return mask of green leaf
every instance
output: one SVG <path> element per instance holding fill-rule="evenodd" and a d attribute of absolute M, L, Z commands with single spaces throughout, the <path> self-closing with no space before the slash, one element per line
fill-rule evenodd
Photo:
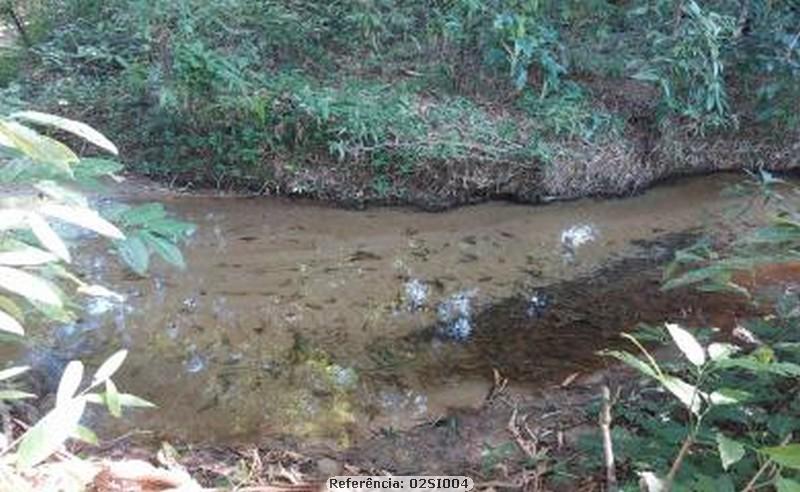
<path fill-rule="evenodd" d="M 181 269 L 184 269 L 186 265 L 180 249 L 168 240 L 163 238 L 146 232 L 142 232 L 141 236 L 152 249 L 163 259 L 170 264 Z"/>
<path fill-rule="evenodd" d="M 627 352 L 615 351 L 604 351 L 600 354 L 615 358 L 645 375 L 656 379 L 659 377 L 655 370 L 645 362 L 631 354 Z"/>
<path fill-rule="evenodd" d="M 0 288 L 4 289 L 24 297 L 29 300 L 36 301 L 52 306 L 62 307 L 63 303 L 56 291 L 49 283 L 40 278 L 23 271 L 11 267 L 0 266 Z"/>
<path fill-rule="evenodd" d="M 709 395 L 710 402 L 715 405 L 728 405 L 740 403 L 749 400 L 752 396 L 751 394 L 745 391 L 729 388 L 720 388 L 722 389 L 716 390 Z"/>
<path fill-rule="evenodd" d="M 682 275 L 668 281 L 662 286 L 662 290 L 671 290 L 676 288 L 704 282 L 709 282 L 723 284 L 727 283 L 730 275 L 730 271 L 717 265 L 690 270 Z"/>
<path fill-rule="evenodd" d="M 800 444 L 790 444 L 783 446 L 761 448 L 759 451 L 765 454 L 779 465 L 800 470 Z"/>
<path fill-rule="evenodd" d="M 78 292 L 87 295 L 94 297 L 102 297 L 112 299 L 117 302 L 121 302 L 124 300 L 124 296 L 118 293 L 114 292 L 103 286 L 94 284 L 92 285 L 83 285 L 78 288 Z"/>
<path fill-rule="evenodd" d="M 800 376 L 800 365 L 788 362 L 768 362 L 760 361 L 751 356 L 744 358 L 738 358 L 724 359 L 718 362 L 719 368 L 738 368 L 747 370 L 756 373 L 768 373 L 783 376 Z"/>
<path fill-rule="evenodd" d="M 800 482 L 799 482 L 781 477 L 778 477 L 775 483 L 776 488 L 776 492 L 800 492 Z"/>
<path fill-rule="evenodd" d="M 18 305 L 13 301 L 7 297 L 0 295 L 0 310 L 2 310 L 14 317 L 15 319 L 20 320 L 24 319 L 24 314 Z"/>
<path fill-rule="evenodd" d="M 144 276 L 148 270 L 149 264 L 149 251 L 141 238 L 137 236 L 130 236 L 124 240 L 116 243 L 117 248 L 121 258 L 132 270 L 140 275 Z"/>
<path fill-rule="evenodd" d="M 112 416 L 119 418 L 121 415 L 121 404 L 116 386 L 111 379 L 105 379 L 105 401 L 108 409 Z"/>
<path fill-rule="evenodd" d="M 66 367 L 62 375 L 57 392 L 56 401 L 56 405 L 57 407 L 65 404 L 74 397 L 82 381 L 84 372 L 83 365 L 80 361 L 71 361 Z"/>
<path fill-rule="evenodd" d="M 71 437 L 76 438 L 82 441 L 92 445 L 96 445 L 100 442 L 97 436 L 91 429 L 81 425 L 77 425 L 74 433 Z"/>
<path fill-rule="evenodd" d="M 717 433 L 716 438 L 719 455 L 722 463 L 723 469 L 727 471 L 729 467 L 742 459 L 745 454 L 745 447 L 740 443 L 723 435 L 722 433 Z"/>
<path fill-rule="evenodd" d="M 61 203 L 82 207 L 89 207 L 88 201 L 82 193 L 66 188 L 54 181 L 50 180 L 43 180 L 36 183 L 34 187 L 43 194 Z"/>
<path fill-rule="evenodd" d="M 700 411 L 703 398 L 705 395 L 694 386 L 674 376 L 664 375 L 659 380 L 662 385 L 675 396 L 694 414 L 698 415 Z"/>
<path fill-rule="evenodd" d="M 97 370 L 92 381 L 92 386 L 102 383 L 112 377 L 119 369 L 127 356 L 128 351 L 123 349 L 116 352 L 104 361 Z"/>
<path fill-rule="evenodd" d="M 729 358 L 733 354 L 739 351 L 739 347 L 731 344 L 725 343 L 711 343 L 708 347 L 708 353 L 711 360 L 716 361 Z"/>
<path fill-rule="evenodd" d="M 72 260 L 68 248 L 61 238 L 43 218 L 37 214 L 31 213 L 28 217 L 28 222 L 33 233 L 41 244 L 44 247 L 58 257 L 68 263 Z"/>
<path fill-rule="evenodd" d="M 14 118 L 26 120 L 31 122 L 54 127 L 69 132 L 82 138 L 113 154 L 118 154 L 118 150 L 116 146 L 102 134 L 85 123 L 49 114 L 32 111 L 23 111 L 10 115 Z"/>
<path fill-rule="evenodd" d="M 132 394 L 122 393 L 124 394 L 119 394 L 120 405 L 124 407 L 152 408 L 156 408 L 158 406 L 153 403 L 149 401 Z"/>
<path fill-rule="evenodd" d="M 38 397 L 34 394 L 17 390 L 0 390 L 0 400 L 8 400 L 31 399 Z"/>
<path fill-rule="evenodd" d="M 125 224 L 129 226 L 146 226 L 154 221 L 165 218 L 166 214 L 166 211 L 163 205 L 159 203 L 150 203 L 130 208 L 121 215 L 120 220 Z"/>
<path fill-rule="evenodd" d="M 183 238 L 192 234 L 195 230 L 195 225 L 190 223 L 169 218 L 163 218 L 147 223 L 146 227 L 149 232 L 152 232 L 176 242 Z"/>
<path fill-rule="evenodd" d="M 0 310 L 0 331 L 3 331 L 21 336 L 24 335 L 24 330 L 21 324 L 13 317 L 4 311 Z"/>
<path fill-rule="evenodd" d="M 152 408 L 158 407 L 154 403 L 134 395 L 126 393 L 120 393 L 118 394 L 120 406 L 125 407 Z M 90 403 L 102 405 L 107 405 L 105 394 L 91 393 L 86 395 L 87 401 Z"/>
<path fill-rule="evenodd" d="M 55 140 L 40 134 L 28 127 L 12 121 L 0 121 L 0 145 L 15 148 L 33 160 L 52 165 L 69 176 L 73 175 L 71 165 L 79 161 L 78 157 L 65 145 Z"/>
<path fill-rule="evenodd" d="M 54 255 L 41 249 L 25 245 L 17 249 L 10 251 L 6 251 L 0 252 L 0 265 L 13 266 L 34 266 L 57 261 L 58 258 Z"/>
<path fill-rule="evenodd" d="M 81 180 L 113 175 L 123 170 L 124 166 L 119 162 L 106 159 L 94 158 L 82 158 L 73 168 L 76 179 Z"/>
<path fill-rule="evenodd" d="M 695 337 L 690 333 L 676 324 L 667 323 L 666 327 L 674 342 L 681 351 L 692 364 L 698 367 L 702 366 L 706 360 L 705 352 L 703 348 L 697 341 Z"/>
<path fill-rule="evenodd" d="M 2 381 L 13 378 L 28 371 L 31 368 L 28 366 L 19 366 L 17 367 L 13 367 L 0 371 L 0 381 Z"/>
<path fill-rule="evenodd" d="M 659 477 L 652 472 L 647 471 L 643 472 L 639 472 L 641 489 L 646 492 L 663 492 L 667 490 L 668 484 L 666 480 Z"/>
<path fill-rule="evenodd" d="M 6 230 L 18 228 L 24 226 L 26 220 L 29 212 L 18 208 L 2 208 L 0 211 L 0 230 Z"/>
<path fill-rule="evenodd" d="M 42 462 L 59 449 L 68 438 L 76 432 L 76 427 L 83 413 L 86 403 L 86 398 L 77 398 L 55 408 L 26 432 L 23 436 L 18 449 L 18 464 L 23 468 L 30 468 Z"/>
<path fill-rule="evenodd" d="M 118 228 L 103 218 L 94 210 L 87 208 L 48 203 L 40 206 L 38 210 L 43 214 L 60 220 L 95 232 L 101 235 L 114 239 L 123 239 L 124 235 Z"/>

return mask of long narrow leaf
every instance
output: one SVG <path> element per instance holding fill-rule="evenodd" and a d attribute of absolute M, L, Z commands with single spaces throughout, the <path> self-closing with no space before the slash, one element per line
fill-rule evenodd
<path fill-rule="evenodd" d="M 116 146 L 102 134 L 87 124 L 77 121 L 54 115 L 32 111 L 23 111 L 10 115 L 14 118 L 26 120 L 31 122 L 54 127 L 69 132 L 82 138 L 113 154 L 118 155 L 118 150 Z"/>

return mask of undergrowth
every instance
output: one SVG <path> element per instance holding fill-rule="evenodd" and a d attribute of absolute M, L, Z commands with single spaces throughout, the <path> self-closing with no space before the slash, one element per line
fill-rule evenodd
<path fill-rule="evenodd" d="M 795 30 L 799 16 L 791 2 L 733 1 L 593 1 L 451 0 L 347 0 L 335 3 L 288 0 L 165 1 L 121 0 L 39 0 L 7 4 L 6 24 L 16 16 L 26 21 L 14 49 L 6 49 L 0 59 L 0 81 L 27 102 L 90 122 L 119 137 L 135 170 L 176 182 L 290 192 L 293 175 L 329 175 L 334 182 L 353 180 L 369 195 L 402 195 L 410 176 L 433 176 L 447 163 L 465 168 L 498 164 L 525 169 L 548 165 L 548 147 L 574 141 L 602 148 L 602 142 L 643 139 L 641 132 L 657 131 L 650 118 L 667 125 L 684 125 L 693 133 L 736 132 L 745 124 L 771 135 L 796 129 L 796 79 L 800 49 Z M 661 93 L 645 119 L 629 110 L 624 101 L 608 103 L 607 88 L 628 80 Z"/>

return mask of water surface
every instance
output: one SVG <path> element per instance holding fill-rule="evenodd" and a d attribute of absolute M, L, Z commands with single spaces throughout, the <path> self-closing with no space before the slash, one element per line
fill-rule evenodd
<path fill-rule="evenodd" d="M 695 297 L 658 292 L 658 266 L 669 257 L 670 250 L 707 225 L 715 223 L 734 201 L 718 193 L 734 178 L 714 176 L 663 186 L 631 199 L 605 201 L 587 200 L 536 207 L 493 202 L 434 214 L 394 208 L 352 211 L 277 199 L 188 196 L 154 193 L 173 212 L 199 226 L 185 250 L 188 268 L 182 272 L 157 264 L 148 279 L 137 278 L 91 248 L 84 249 L 81 261 L 93 277 L 127 296 L 123 306 L 94 302 L 79 323 L 56 328 L 56 338 L 26 356 L 42 366 L 46 357 L 97 361 L 122 346 L 132 351 L 118 382 L 125 389 L 158 403 L 158 410 L 134 413 L 134 424 L 190 441 L 258 441 L 267 437 L 290 435 L 343 444 L 379 428 L 400 428 L 444 414 L 451 407 L 478 406 L 489 390 L 495 368 L 521 388 L 551 384 L 572 371 L 597 367 L 595 352 L 620 331 L 643 321 L 656 321 L 677 311 L 701 313 Z"/>

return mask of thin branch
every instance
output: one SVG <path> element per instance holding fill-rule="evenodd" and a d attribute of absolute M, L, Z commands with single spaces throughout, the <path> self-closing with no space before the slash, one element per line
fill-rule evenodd
<path fill-rule="evenodd" d="M 756 484 L 759 478 L 774 464 L 771 459 L 767 459 L 757 471 L 751 479 L 742 490 L 742 492 L 749 492 L 755 489 Z M 780 446 L 784 446 L 791 440 L 792 434 L 790 433 L 781 441 Z"/>
<path fill-rule="evenodd" d="M 602 407 L 600 417 L 600 425 L 602 434 L 604 455 L 604 460 L 606 471 L 606 480 L 608 492 L 616 492 L 618 489 L 618 485 L 615 468 L 615 461 L 613 449 L 613 443 L 611 435 L 611 410 L 612 404 L 611 397 L 611 393 L 608 385 L 603 385 L 602 390 Z"/>
<path fill-rule="evenodd" d="M 13 3 L 9 0 L 4 4 L 4 9 L 11 19 L 15 26 L 24 44 L 28 47 L 32 45 L 31 41 L 25 28 L 24 23 L 15 10 Z"/>
<path fill-rule="evenodd" d="M 672 488 L 673 483 L 676 476 L 681 467 L 684 460 L 694 443 L 695 437 L 694 431 L 690 431 L 683 443 L 666 477 L 666 485 L 665 490 L 669 492 Z"/>
<path fill-rule="evenodd" d="M 680 29 L 682 21 L 683 13 L 683 0 L 675 0 L 675 4 L 673 16 L 673 35 L 677 35 Z"/>

